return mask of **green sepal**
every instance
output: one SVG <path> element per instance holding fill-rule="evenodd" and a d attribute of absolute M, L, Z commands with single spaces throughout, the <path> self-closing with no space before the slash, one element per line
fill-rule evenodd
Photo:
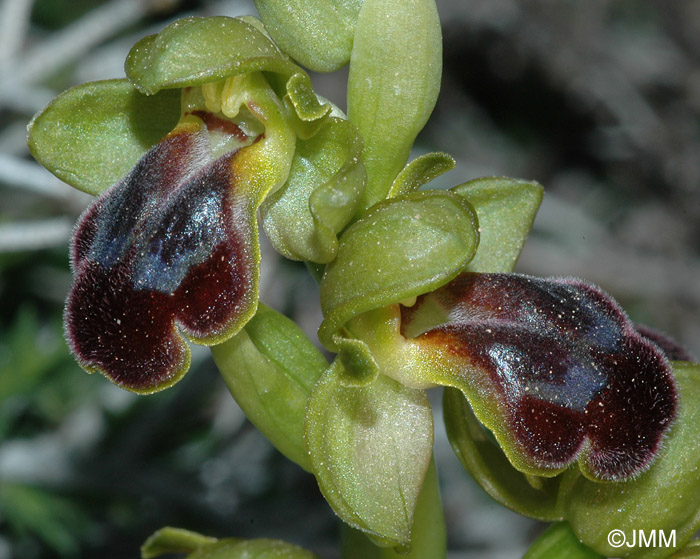
<path fill-rule="evenodd" d="M 572 531 L 569 525 L 565 522 L 557 522 L 544 531 L 531 546 L 522 558 L 525 559 L 604 559 L 604 556 L 589 548 L 580 542 Z"/>
<path fill-rule="evenodd" d="M 216 538 L 205 536 L 195 532 L 179 528 L 171 527 L 164 527 L 151 535 L 146 541 L 141 548 L 141 555 L 142 559 L 151 559 L 164 554 L 181 553 L 189 554 L 206 545 L 216 542 Z"/>
<path fill-rule="evenodd" d="M 140 93 L 126 79 L 92 82 L 74 87 L 62 93 L 32 119 L 28 127 L 28 143 L 31 154 L 42 165 L 63 181 L 87 193 L 96 195 L 111 186 L 127 174 L 148 149 L 160 141 L 177 123 L 180 117 L 180 91 L 165 91 L 149 97 Z"/>
<path fill-rule="evenodd" d="M 314 385 L 328 366 L 326 359 L 293 321 L 261 303 L 257 312 L 240 333 L 225 343 L 211 347 L 212 354 L 228 388 L 248 418 L 268 439 L 282 453 L 307 471 L 311 469 L 304 442 L 304 417 L 306 405 Z"/>
<path fill-rule="evenodd" d="M 279 540 L 262 538 L 249 540 L 237 538 L 216 539 L 183 529 L 166 527 L 151 535 L 141 548 L 141 559 L 152 559 L 161 555 L 181 554 L 185 553 L 187 559 L 318 559 L 317 555 L 295 545 Z"/>
<path fill-rule="evenodd" d="M 424 481 L 417 503 L 412 526 L 410 549 L 402 548 L 397 549 L 378 546 L 374 544 L 370 536 L 345 524 L 341 525 L 341 537 L 342 559 L 446 559 L 446 527 L 435 462 L 432 460 Z"/>
<path fill-rule="evenodd" d="M 433 439 L 432 411 L 425 392 L 407 387 L 383 375 L 378 375 L 373 383 L 360 387 L 345 387 L 340 378 L 341 361 L 336 360 L 317 383 L 307 406 L 306 427 L 306 441 L 313 470 L 323 495 L 341 519 L 352 527 L 371 535 L 384 546 L 405 546 L 410 544 L 412 520 L 419 494 L 431 460 Z"/>
<path fill-rule="evenodd" d="M 470 205 L 460 196 L 444 191 L 419 191 L 379 203 L 346 230 L 341 239 L 336 259 L 327 266 L 321 284 L 321 306 L 325 318 L 319 330 L 319 339 L 329 350 L 337 351 L 341 337 L 340 329 L 352 318 L 370 310 L 387 306 L 433 290 L 454 278 L 467 264 L 476 250 L 479 238 L 476 214 Z"/>
<path fill-rule="evenodd" d="M 443 399 L 444 420 L 449 441 L 456 455 L 467 472 L 481 487 L 485 492 L 502 505 L 522 515 L 545 521 L 561 520 L 563 513 L 558 502 L 558 495 L 564 475 L 550 478 L 527 476 L 514 468 L 500 447 L 487 432 L 474 415 L 469 403 L 460 390 L 453 388 L 445 388 Z"/>
<path fill-rule="evenodd" d="M 580 476 L 566 494 L 566 518 L 575 533 L 582 542 L 606 556 L 619 556 L 620 550 L 608 544 L 607 535 L 612 529 L 620 530 L 631 540 L 633 534 L 643 529 L 646 534 L 663 530 L 667 538 L 675 530 L 676 548 L 639 546 L 631 548 L 625 547 L 625 557 L 637 559 L 650 559 L 666 557 L 675 549 L 682 548 L 700 528 L 700 454 L 697 450 L 697 442 L 700 437 L 700 363 L 673 362 L 679 394 L 679 414 L 664 442 L 663 448 L 649 470 L 634 479 L 622 482 L 597 483 Z"/>
<path fill-rule="evenodd" d="M 330 109 L 330 105 L 321 105 L 313 91 L 309 76 L 299 67 L 289 60 L 257 25 L 252 25 L 249 18 L 231 18 L 223 16 L 205 18 L 194 17 L 185 18 L 172 23 L 156 35 L 147 36 L 136 43 L 129 53 L 125 65 L 126 74 L 138 90 L 151 95 L 163 89 L 199 86 L 239 74 L 260 71 L 279 74 L 284 78 L 287 92 L 301 120 L 314 120 L 325 116 Z"/>
<path fill-rule="evenodd" d="M 543 197 L 543 187 L 535 182 L 501 177 L 477 178 L 449 190 L 465 197 L 474 207 L 478 216 L 480 228 L 480 245 L 474 257 L 467 266 L 467 270 L 480 273 L 503 272 L 512 272 L 531 228 Z"/>
<path fill-rule="evenodd" d="M 406 162 L 415 138 L 427 121 L 435 105 L 440 86 L 442 66 L 442 42 L 439 18 L 434 0 L 406 0 L 398 7 L 395 0 L 364 0 L 358 18 L 351 58 L 348 82 L 348 115 L 350 120 L 357 125 L 365 142 L 364 155 L 368 178 L 362 209 L 368 208 L 385 197 L 395 178 Z"/>
<path fill-rule="evenodd" d="M 387 194 L 387 198 L 395 197 L 412 192 L 444 173 L 452 170 L 455 166 L 455 159 L 450 155 L 443 152 L 432 152 L 419 156 L 410 162 L 401 170 L 392 184 Z"/>
<path fill-rule="evenodd" d="M 261 208 L 261 216 L 266 233 L 276 250 L 286 257 L 291 259 L 321 263 L 330 262 L 335 257 L 338 246 L 337 234 L 345 227 L 356 211 L 364 188 L 365 172 L 361 159 L 362 141 L 355 127 L 348 120 L 332 117 L 325 120 L 322 128 L 312 137 L 306 140 L 298 139 L 289 177 L 286 184 L 274 194 L 268 197 Z"/>
<path fill-rule="evenodd" d="M 319 72 L 328 72 L 336 70 L 345 65 L 350 60 L 354 30 L 362 0 L 343 0 L 339 2 L 329 2 L 325 0 L 255 0 L 255 5 L 261 18 L 270 34 L 283 50 L 306 67 Z"/>

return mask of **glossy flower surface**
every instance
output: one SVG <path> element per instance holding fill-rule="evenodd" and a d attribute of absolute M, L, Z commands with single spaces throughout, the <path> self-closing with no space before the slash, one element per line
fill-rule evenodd
<path fill-rule="evenodd" d="M 616 480 L 636 475 L 650 464 L 676 414 L 676 391 L 668 359 L 653 341 L 639 333 L 615 301 L 595 286 L 573 278 L 543 279 L 514 274 L 482 274 L 465 273 L 433 293 L 420 297 L 414 306 L 401 309 L 402 332 L 410 331 L 425 306 L 442 309 L 448 320 L 415 336 L 411 341 L 430 354 L 429 360 L 437 365 L 434 382 L 459 388 L 469 400 L 478 418 L 494 432 L 514 466 L 533 474 L 554 475 L 577 459 L 586 475 L 595 479 Z"/>
<path fill-rule="evenodd" d="M 232 137 L 234 143 L 244 145 L 254 141 L 232 122 L 207 113 L 189 116 L 186 122 L 146 153 L 129 175 L 103 194 L 81 217 L 74 236 L 72 259 L 75 280 L 67 302 L 65 320 L 68 339 L 81 366 L 90 371 L 98 369 L 118 384 L 139 392 L 148 392 L 170 385 L 182 375 L 189 365 L 189 352 L 175 324 L 193 341 L 210 344 L 230 336 L 240 319 L 254 304 L 255 266 L 250 227 L 242 196 L 245 186 L 236 172 L 236 159 L 244 146 L 215 159 L 210 143 L 210 133 Z"/>

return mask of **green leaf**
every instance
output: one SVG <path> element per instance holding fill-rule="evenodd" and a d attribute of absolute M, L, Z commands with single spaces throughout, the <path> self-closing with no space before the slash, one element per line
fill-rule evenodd
<path fill-rule="evenodd" d="M 532 226 L 543 196 L 543 187 L 536 182 L 500 177 L 474 179 L 450 190 L 464 197 L 474 206 L 478 216 L 480 228 L 480 243 L 476 254 L 467 266 L 467 270 L 480 273 L 501 272 L 511 272 L 514 268 L 523 246 Z"/>
<path fill-rule="evenodd" d="M 496 442 L 488 434 L 474 415 L 467 400 L 459 389 L 445 387 L 443 401 L 444 419 L 448 437 L 455 453 L 467 472 L 491 497 L 504 506 L 522 515 L 546 521 L 562 519 L 562 512 L 557 506 L 559 488 L 562 480 L 561 476 L 553 478 L 536 478 L 526 475 L 515 469 Z"/>
<path fill-rule="evenodd" d="M 617 556 L 620 550 L 610 545 L 606 536 L 613 530 L 621 530 L 629 543 L 640 529 L 647 534 L 663 532 L 668 539 L 675 530 L 676 549 L 683 547 L 700 527 L 700 454 L 697 450 L 697 442 L 700 437 L 700 364 L 674 361 L 674 371 L 680 395 L 679 415 L 666 438 L 664 447 L 650 469 L 635 479 L 624 482 L 596 483 L 581 477 L 566 494 L 566 518 L 581 541 L 606 556 Z M 625 558 L 648 558 L 667 557 L 673 549 L 669 547 L 650 548 L 639 544 L 637 537 L 637 547 L 625 548 Z"/>
<path fill-rule="evenodd" d="M 532 545 L 522 559 L 604 559 L 604 556 L 585 546 L 579 541 L 571 530 L 570 526 L 565 522 L 559 522 L 550 526 Z"/>
<path fill-rule="evenodd" d="M 318 102 L 307 74 L 287 58 L 258 26 L 251 24 L 249 19 L 218 16 L 209 18 L 191 17 L 179 20 L 168 26 L 158 34 L 145 37 L 132 47 L 125 64 L 126 75 L 141 92 L 153 94 L 163 89 L 199 86 L 239 74 L 262 71 L 280 74 L 285 80 L 287 92 L 301 120 L 314 120 L 327 114 L 331 107 Z"/>
<path fill-rule="evenodd" d="M 432 152 L 420 156 L 408 163 L 398 174 L 387 194 L 387 198 L 394 197 L 413 192 L 428 182 L 444 173 L 453 169 L 455 165 L 455 160 L 448 154 L 441 152 Z"/>
<path fill-rule="evenodd" d="M 309 140 L 298 140 L 289 178 L 285 186 L 266 199 L 261 209 L 264 229 L 275 249 L 287 258 L 322 263 L 331 261 L 336 255 L 338 244 L 337 235 L 346 225 L 355 213 L 364 187 L 365 173 L 361 158 L 362 142 L 355 127 L 348 121 L 333 117 L 324 121 L 324 126 Z"/>
<path fill-rule="evenodd" d="M 90 194 L 98 194 L 125 176 L 147 150 L 163 138 L 177 123 L 180 116 L 180 91 L 165 91 L 150 97 L 140 94 L 126 79 L 86 83 L 65 91 L 33 118 L 29 125 L 28 143 L 30 151 L 36 160 L 63 181 Z"/>
<path fill-rule="evenodd" d="M 442 67 L 442 42 L 440 24 L 434 0 L 406 0 L 400 4 L 392 0 L 364 0 L 359 14 L 351 58 L 348 82 L 348 117 L 359 128 L 365 143 L 364 155 L 368 178 L 363 204 L 365 209 L 384 199 L 392 183 L 405 163 L 418 132 L 422 129 L 433 109 L 439 92 Z"/>
<path fill-rule="evenodd" d="M 323 494 L 340 518 L 351 526 L 379 538 L 384 545 L 409 545 L 415 506 L 431 459 L 433 438 L 431 408 L 425 392 L 406 387 L 383 375 L 378 375 L 373 383 L 359 388 L 345 386 L 340 380 L 340 361 L 336 360 L 316 385 L 308 405 L 306 421 L 306 439 L 313 469 Z"/>
<path fill-rule="evenodd" d="M 478 228 L 475 213 L 462 197 L 443 191 L 421 191 L 395 198 L 378 204 L 363 217 L 348 228 L 342 237 L 336 259 L 327 266 L 321 284 L 321 305 L 325 319 L 319 331 L 319 338 L 329 350 L 338 350 L 338 330 L 353 317 L 370 310 L 386 306 L 430 291 L 450 281 L 463 269 L 472 257 L 478 244 Z"/>
<path fill-rule="evenodd" d="M 282 49 L 305 66 L 315 71 L 322 72 L 334 71 L 347 64 L 350 58 L 355 27 L 362 0 L 342 0 L 332 2 L 328 0 L 255 0 L 255 5 L 262 20 L 271 36 Z"/>
<path fill-rule="evenodd" d="M 228 538 L 219 540 L 182 529 L 167 527 L 158 531 L 150 537 L 141 548 L 142 559 L 152 559 L 164 554 L 187 554 L 187 559 L 318 559 L 316 555 L 295 545 L 279 540 L 262 538 L 248 540 L 236 538 Z"/>
<path fill-rule="evenodd" d="M 316 554 L 292 544 L 279 540 L 262 538 L 249 540 L 223 539 L 217 542 L 203 547 L 188 557 L 188 559 L 319 559 Z"/>
<path fill-rule="evenodd" d="M 307 401 L 315 383 L 328 366 L 327 361 L 294 322 L 263 304 L 259 304 L 257 313 L 246 325 L 243 331 L 227 342 L 211 348 L 214 359 L 230 391 L 249 419 L 284 455 L 308 471 L 310 466 L 304 443 L 304 417 Z"/>
<path fill-rule="evenodd" d="M 164 527 L 153 534 L 148 538 L 141 548 L 141 555 L 142 559 L 151 559 L 167 553 L 192 553 L 204 545 L 216 542 L 216 538 L 205 536 L 185 529 L 170 527 Z"/>

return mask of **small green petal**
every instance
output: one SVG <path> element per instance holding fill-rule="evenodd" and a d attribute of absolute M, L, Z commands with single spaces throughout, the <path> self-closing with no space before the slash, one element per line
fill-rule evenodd
<path fill-rule="evenodd" d="M 585 546 L 578 540 L 568 524 L 564 522 L 560 522 L 552 525 L 536 540 L 523 557 L 523 559 L 604 559 L 604 556 Z"/>
<path fill-rule="evenodd" d="M 230 391 L 249 419 L 284 455 L 308 471 L 311 469 L 304 443 L 304 417 L 307 401 L 315 383 L 328 366 L 327 361 L 294 322 L 263 304 L 259 304 L 257 313 L 246 325 L 243 331 L 227 342 L 211 348 L 214 359 Z"/>
<path fill-rule="evenodd" d="M 363 217 L 346 230 L 342 238 L 336 259 L 327 266 L 321 285 L 321 305 L 325 319 L 319 331 L 319 338 L 328 349 L 337 351 L 338 345 L 334 338 L 339 329 L 353 317 L 373 309 L 387 306 L 432 290 L 446 283 L 456 276 L 472 257 L 478 243 L 478 229 L 475 213 L 462 197 L 443 191 L 420 191 L 379 203 Z"/>
<path fill-rule="evenodd" d="M 666 438 L 663 448 L 651 468 L 635 479 L 624 482 L 596 483 L 581 476 L 566 494 L 566 518 L 581 541 L 606 556 L 617 556 L 620 550 L 610 545 L 606 537 L 613 529 L 622 531 L 631 543 L 634 534 L 643 529 L 646 534 L 663 531 L 668 539 L 675 530 L 676 549 L 684 546 L 700 527 L 700 454 L 697 450 L 697 442 L 700 437 L 700 365 L 686 362 L 674 362 L 674 371 L 680 395 L 679 415 Z M 649 559 L 667 557 L 673 549 L 668 547 L 651 548 L 640 545 L 637 537 L 637 547 L 625 548 L 625 557 Z"/>
<path fill-rule="evenodd" d="M 275 249 L 287 258 L 322 263 L 331 261 L 335 256 L 338 246 L 337 234 L 343 229 L 355 213 L 364 187 L 365 173 L 361 158 L 362 142 L 355 127 L 348 121 L 333 117 L 324 121 L 324 126 L 309 140 L 298 140 L 289 178 L 284 187 L 266 199 L 261 209 L 264 229 Z"/>
<path fill-rule="evenodd" d="M 441 152 L 432 152 L 420 156 L 408 163 L 399 173 L 388 192 L 387 198 L 394 197 L 413 192 L 425 184 L 444 173 L 453 169 L 455 165 L 455 160 L 448 154 Z"/>
<path fill-rule="evenodd" d="M 328 113 L 330 106 L 320 104 L 313 91 L 309 77 L 303 70 L 290 61 L 258 27 L 250 23 L 248 18 L 233 18 L 218 16 L 208 18 L 192 17 L 182 19 L 170 25 L 158 34 L 145 37 L 132 48 L 125 63 L 126 75 L 139 90 L 148 94 L 153 94 L 163 89 L 199 86 L 238 74 L 260 71 L 280 74 L 284 79 L 293 104 L 302 120 L 312 120 Z"/>
<path fill-rule="evenodd" d="M 511 272 L 514 268 L 523 246 L 532 226 L 543 196 L 543 187 L 536 182 L 500 177 L 476 179 L 455 187 L 450 190 L 464 197 L 474 206 L 478 216 L 480 228 L 480 243 L 476 254 L 467 266 L 467 270 L 480 273 L 501 272 Z"/>
<path fill-rule="evenodd" d="M 442 67 L 442 42 L 440 24 L 434 0 L 406 0 L 398 4 L 395 0 L 364 0 L 359 14 L 351 58 L 348 85 L 348 116 L 359 128 L 365 142 L 364 158 L 367 167 L 368 183 L 363 204 L 365 209 L 384 199 L 395 178 L 406 162 L 415 138 L 426 122 L 433 109 L 439 92 Z"/>
<path fill-rule="evenodd" d="M 313 469 L 322 492 L 340 518 L 351 526 L 379 538 L 384 545 L 409 545 L 415 507 L 431 459 L 433 442 L 432 413 L 425 391 L 408 388 L 382 375 L 378 375 L 373 383 L 359 388 L 344 386 L 339 377 L 340 361 L 336 360 L 316 385 L 308 404 L 306 422 L 306 439 Z"/>
<path fill-rule="evenodd" d="M 336 70 L 345 65 L 350 60 L 354 30 L 362 0 L 344 0 L 332 2 L 325 0 L 256 0 L 255 4 L 261 18 L 270 34 L 283 50 L 306 67 L 319 72 L 328 72 Z"/>
<path fill-rule="evenodd" d="M 553 478 L 536 478 L 524 474 L 514 468 L 500 447 L 485 430 L 475 417 L 467 400 L 458 389 L 445 388 L 444 392 L 443 407 L 446 430 L 453 449 L 466 471 L 490 496 L 504 506 L 525 516 L 547 521 L 562 519 L 562 512 L 557 508 L 558 491 L 562 480 L 561 476 Z"/>
<path fill-rule="evenodd" d="M 57 97 L 42 111 L 33 118 L 28 127 L 28 143 L 30 151 L 36 160 L 63 181 L 83 191 L 95 195 L 112 185 L 126 175 L 147 150 L 160 141 L 177 123 L 180 116 L 180 91 L 165 91 L 150 97 L 140 94 L 126 79 L 87 83 L 67 90 Z"/>

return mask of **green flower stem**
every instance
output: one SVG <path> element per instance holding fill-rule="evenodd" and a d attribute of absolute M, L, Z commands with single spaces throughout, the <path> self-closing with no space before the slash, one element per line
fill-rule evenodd
<path fill-rule="evenodd" d="M 446 531 L 443 511 L 439 488 L 437 470 L 433 459 L 428 469 L 422 489 L 417 502 L 412 529 L 411 550 L 406 554 L 394 548 L 376 546 L 363 532 L 353 529 L 343 522 L 341 534 L 342 559 L 442 559 L 446 557 Z"/>
<path fill-rule="evenodd" d="M 551 525 L 532 545 L 523 557 L 523 559 L 559 559 L 563 558 L 572 559 L 603 559 L 604 556 L 589 548 L 580 542 L 566 522 L 559 522 Z"/>

